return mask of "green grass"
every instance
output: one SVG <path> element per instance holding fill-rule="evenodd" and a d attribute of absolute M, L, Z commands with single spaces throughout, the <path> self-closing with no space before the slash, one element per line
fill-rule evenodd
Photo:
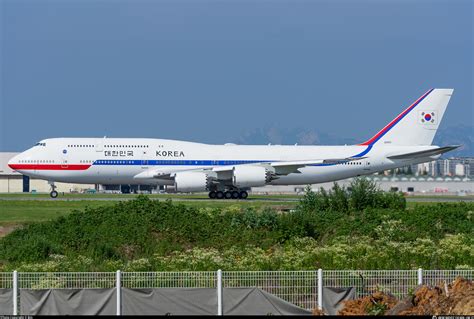
<path fill-rule="evenodd" d="M 82 210 L 88 207 L 93 208 L 101 206 L 111 206 L 117 203 L 117 201 L 105 200 L 55 200 L 0 200 L 0 226 L 25 223 L 30 222 L 46 221 L 54 219 L 58 217 L 67 215 L 74 210 Z M 293 208 L 297 205 L 297 201 L 254 201 L 232 200 L 219 200 L 221 201 L 199 200 L 200 198 L 195 195 L 191 197 L 186 196 L 187 201 L 178 201 L 185 205 L 200 208 L 208 207 L 213 208 L 222 208 L 231 206 L 259 208 L 266 207 L 270 207 L 279 210 L 285 210 Z M 161 197 L 151 196 L 152 199 L 158 199 L 161 201 L 172 197 Z"/>
<path fill-rule="evenodd" d="M 87 207 L 93 208 L 101 206 L 110 206 L 117 202 L 109 199 L 117 199 L 130 200 L 135 198 L 139 195 L 129 194 L 66 194 L 64 197 L 72 200 L 35 200 L 35 198 L 47 199 L 49 194 L 6 194 L 1 194 L 0 197 L 7 197 L 12 199 L 6 200 L 0 200 L 0 226 L 21 224 L 29 222 L 46 221 L 54 219 L 58 217 L 67 215 L 74 210 L 81 210 Z M 153 195 L 146 195 L 151 198 L 157 200 L 175 199 L 182 204 L 199 208 L 223 208 L 231 206 L 260 208 L 267 207 L 273 208 L 279 210 L 286 210 L 294 208 L 297 204 L 297 195 L 251 195 L 251 200 L 220 200 L 210 201 L 205 194 L 182 195 L 174 194 Z M 410 202 L 410 196 L 407 200 L 407 208 L 411 209 L 418 205 L 435 205 L 435 202 Z M 13 200 L 20 197 L 24 197 L 31 198 L 31 200 Z M 89 200 L 93 198 L 97 200 Z"/>
<path fill-rule="evenodd" d="M 69 194 L 71 193 L 60 194 L 59 200 L 49 199 L 49 194 L 45 193 L 12 193 L 8 194 L 0 194 L 0 226 L 15 225 L 31 222 L 52 220 L 58 217 L 67 215 L 74 210 L 81 210 L 87 207 L 111 206 L 118 201 L 135 199 L 138 195 L 136 194 L 106 194 L 102 193 L 90 194 Z M 145 195 L 152 199 L 163 201 L 169 199 L 175 200 L 187 206 L 191 206 L 199 208 L 223 208 L 231 206 L 236 206 L 244 208 L 249 207 L 260 209 L 265 207 L 269 207 L 278 210 L 287 210 L 295 208 L 298 201 L 303 196 L 294 194 L 273 194 L 267 195 L 251 194 L 248 200 L 216 200 L 212 201 L 208 199 L 207 193 L 198 193 L 194 194 L 157 194 Z M 407 208 L 412 209 L 418 205 L 433 205 L 435 201 L 442 199 L 450 200 L 457 199 L 460 201 L 467 200 L 472 200 L 474 196 L 460 196 L 441 195 L 437 196 L 421 195 L 419 196 L 407 196 Z M 418 199 L 423 199 L 428 201 L 413 202 Z M 433 202 L 428 200 L 433 199 Z"/>
<path fill-rule="evenodd" d="M 66 215 L 75 210 L 81 210 L 87 207 L 96 207 L 115 204 L 113 201 L 25 201 L 10 200 L 6 201 L 0 201 L 0 225 L 11 224 L 19 224 L 28 222 L 43 221 L 49 220 Z"/>
<path fill-rule="evenodd" d="M 360 210 L 339 211 L 335 210 L 313 210 L 307 205 L 302 205 L 292 213 L 284 214 L 271 210 L 240 209 L 238 205 L 233 206 L 227 201 L 208 201 L 170 202 L 150 200 L 145 196 L 132 201 L 94 201 L 94 205 L 101 205 L 55 218 L 51 221 L 29 224 L 0 239 L 0 271 L 109 271 L 120 268 L 126 271 L 235 270 L 307 270 L 320 268 L 337 269 L 437 269 L 472 268 L 474 224 L 473 215 L 474 203 L 455 203 L 417 204 L 408 208 L 382 208 L 373 206 Z M 47 203 L 74 205 L 81 201 L 33 201 L 22 205 L 39 205 Z M 225 208 L 203 209 L 196 207 L 196 202 L 207 206 L 217 204 L 226 206 Z M 239 205 L 254 204 L 250 201 L 239 201 Z"/>

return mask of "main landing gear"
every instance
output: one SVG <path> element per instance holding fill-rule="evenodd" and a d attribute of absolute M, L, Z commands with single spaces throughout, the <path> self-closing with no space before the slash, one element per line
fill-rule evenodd
<path fill-rule="evenodd" d="M 222 192 L 224 191 L 213 191 L 209 192 L 209 198 L 212 199 L 246 199 L 248 196 L 248 192 L 246 191 L 229 190 L 229 191 Z"/>
<path fill-rule="evenodd" d="M 51 184 L 51 188 L 50 197 L 53 198 L 57 198 L 58 196 L 58 192 L 56 191 L 56 187 L 54 183 L 55 182 L 49 182 L 50 186 Z"/>

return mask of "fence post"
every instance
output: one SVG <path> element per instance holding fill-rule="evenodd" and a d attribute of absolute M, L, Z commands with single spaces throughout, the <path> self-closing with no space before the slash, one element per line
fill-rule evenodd
<path fill-rule="evenodd" d="M 417 283 L 418 285 L 422 285 L 423 283 L 423 281 L 422 268 L 419 268 L 417 274 L 418 272 L 418 274 L 417 278 L 418 276 Z"/>
<path fill-rule="evenodd" d="M 121 315 L 121 271 L 117 269 L 116 274 L 116 314 L 117 316 Z"/>
<path fill-rule="evenodd" d="M 318 294 L 318 307 L 321 311 L 322 309 L 322 304 L 323 284 L 323 276 L 322 269 L 318 269 L 318 282 L 317 286 Z"/>
<path fill-rule="evenodd" d="M 222 316 L 222 271 L 219 269 L 217 272 L 217 302 L 218 310 L 217 315 Z"/>
<path fill-rule="evenodd" d="M 16 270 L 14 271 L 13 272 L 13 314 L 14 316 L 18 315 L 18 274 Z"/>

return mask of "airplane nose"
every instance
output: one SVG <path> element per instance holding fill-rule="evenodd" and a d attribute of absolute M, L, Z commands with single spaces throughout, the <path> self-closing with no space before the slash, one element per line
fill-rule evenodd
<path fill-rule="evenodd" d="M 15 156 L 9 160 L 7 164 L 11 169 L 15 170 L 17 167 L 18 159 L 18 155 Z"/>

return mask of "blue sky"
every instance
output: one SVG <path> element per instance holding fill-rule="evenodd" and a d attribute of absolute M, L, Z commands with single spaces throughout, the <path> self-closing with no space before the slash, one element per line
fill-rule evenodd
<path fill-rule="evenodd" d="M 42 138 L 67 136 L 154 137 L 218 143 L 230 141 L 250 130 L 265 126 L 310 129 L 365 140 L 431 87 L 453 87 L 455 91 L 441 127 L 473 125 L 473 3 L 467 0 L 422 1 L 153 1 L 71 0 L 67 1 L 19 0 L 0 0 L 1 20 L 0 151 L 21 151 Z"/>

